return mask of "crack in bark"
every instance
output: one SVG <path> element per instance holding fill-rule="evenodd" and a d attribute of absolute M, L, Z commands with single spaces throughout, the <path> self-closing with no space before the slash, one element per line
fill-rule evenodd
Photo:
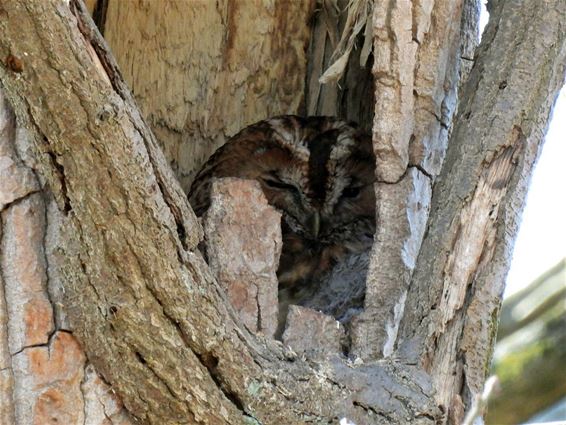
<path fill-rule="evenodd" d="M 159 382 L 161 382 L 169 394 L 173 399 L 178 399 L 178 398 L 174 391 L 170 386 L 166 379 L 163 379 L 158 373 L 152 366 L 138 350 L 136 350 L 132 347 L 134 354 L 138 361 L 140 363 L 152 373 Z"/>
<path fill-rule="evenodd" d="M 150 361 L 147 361 L 145 357 L 134 347 L 128 344 L 138 362 L 141 364 L 144 369 L 148 370 L 151 374 L 155 378 L 157 382 L 161 383 L 165 389 L 172 399 L 184 402 L 188 409 L 187 408 L 186 412 L 192 414 L 191 418 L 192 422 L 177 422 L 180 424 L 184 424 L 195 423 L 205 424 L 201 420 L 197 420 L 197 419 L 191 407 L 191 404 L 180 398 L 176 395 L 174 389 L 170 385 L 167 379 L 164 379 L 152 365 Z M 137 392 L 138 396 L 146 405 L 150 405 L 147 400 L 144 399 L 140 392 Z"/>
<path fill-rule="evenodd" d="M 40 248 L 43 258 L 45 266 L 44 274 L 45 278 L 45 286 L 44 290 L 46 298 L 51 307 L 52 316 L 54 331 L 60 330 L 63 331 L 68 331 L 59 327 L 61 323 L 58 317 L 57 309 L 55 308 L 56 304 L 50 291 L 50 273 L 49 275 L 50 264 L 47 253 L 47 243 L 49 220 L 49 215 L 46 197 L 44 191 L 41 191 L 42 197 L 42 205 L 44 216 L 44 221 L 42 229 L 43 234 L 41 240 L 41 248 Z"/>
<path fill-rule="evenodd" d="M 59 182 L 60 186 L 60 190 L 59 192 L 62 198 L 63 202 L 63 207 L 61 210 L 64 215 L 68 215 L 71 210 L 71 205 L 70 200 L 67 193 L 67 185 L 66 183 L 64 166 L 57 160 L 58 156 L 51 151 L 47 149 L 47 154 L 53 167 L 54 173 Z M 44 135 L 44 142 L 47 147 L 49 144 L 49 142 Z"/>
<path fill-rule="evenodd" d="M 254 286 L 256 290 L 255 301 L 257 310 L 256 327 L 257 331 L 263 330 L 262 329 L 262 305 L 259 299 L 260 297 L 260 289 L 258 285 L 254 285 Z"/>
<path fill-rule="evenodd" d="M 391 416 L 383 412 L 379 411 L 378 411 L 372 407 L 364 403 L 357 401 L 353 400 L 355 401 L 352 401 L 352 405 L 356 408 L 360 408 L 367 412 L 370 412 L 378 417 L 385 419 L 387 423 L 392 424 L 397 423 Z"/>
<path fill-rule="evenodd" d="M 59 332 L 67 333 L 72 335 L 72 332 L 58 329 L 53 329 L 49 334 L 46 342 L 34 344 L 27 345 L 22 347 L 18 350 L 9 354 L 13 357 L 17 356 L 17 355 L 21 354 L 28 349 L 33 348 L 47 348 L 49 352 L 51 347 L 52 341 L 54 336 Z"/>
<path fill-rule="evenodd" d="M 84 387 L 86 383 L 87 376 L 86 369 L 88 365 L 88 361 L 85 361 L 85 362 L 82 368 L 83 372 L 83 375 L 79 384 L 79 391 L 80 391 L 83 403 L 83 425 L 86 425 L 87 417 L 86 399 L 85 395 L 85 391 Z M 109 417 L 108 419 L 110 424 L 112 424 L 112 420 L 111 422 Z"/>
<path fill-rule="evenodd" d="M 93 19 L 101 34 L 104 34 L 108 6 L 109 0 L 97 0 L 95 7 L 93 11 Z"/>
<path fill-rule="evenodd" d="M 1 210 L 0 208 L 0 213 L 1 213 L 7 210 L 13 206 L 18 204 L 24 201 L 32 195 L 37 193 L 41 193 L 43 191 L 36 189 L 30 189 L 29 191 L 22 195 L 14 199 L 8 203 L 3 206 Z"/>
<path fill-rule="evenodd" d="M 426 177 L 430 180 L 429 182 L 431 185 L 434 180 L 434 176 L 430 173 L 422 166 L 418 164 L 410 164 L 409 163 L 408 168 L 415 168 L 420 172 Z"/>
<path fill-rule="evenodd" d="M 40 250 L 45 262 L 45 269 L 43 272 L 45 279 L 45 285 L 41 285 L 42 293 L 48 302 L 51 309 L 52 318 L 54 319 L 55 316 L 53 307 L 54 303 L 50 298 L 47 284 L 48 280 L 47 269 L 47 261 L 45 257 L 45 249 L 46 221 L 41 228 L 42 234 Z M 11 357 L 17 356 L 22 353 L 27 349 L 31 348 L 44 347 L 50 348 L 51 343 L 54 336 L 59 330 L 57 323 L 53 320 L 53 326 L 47 337 L 46 342 L 21 346 L 23 347 L 14 352 L 8 352 Z M 34 190 L 29 192 L 25 195 L 9 203 L 2 211 L 2 213 L 25 201 L 35 194 L 42 192 L 41 190 Z M 4 267 L 1 265 L 4 264 L 4 253 L 2 249 L 0 249 L 0 280 L 5 287 L 8 281 L 4 274 Z M 10 320 L 8 308 L 8 300 L 6 297 L 6 290 L 3 291 L 6 321 L 7 337 L 9 333 L 9 326 Z M 4 247 L 3 237 L 5 232 L 3 228 L 0 232 L 1 238 L 1 247 Z M 44 215 L 46 211 L 45 204 L 42 197 L 42 204 Z M 16 148 L 15 153 L 19 160 L 20 159 Z M 3 221 L 1 226 L 5 227 L 5 221 Z"/>
<path fill-rule="evenodd" d="M 88 11 L 84 8 L 84 4 L 78 0 L 69 1 L 69 7 L 71 12 L 75 17 L 77 21 L 77 26 L 84 38 L 86 42 L 91 44 L 108 76 L 110 82 L 115 92 L 125 101 L 127 100 L 127 96 L 124 96 L 124 90 L 122 90 L 124 86 L 121 75 L 118 70 L 114 62 L 108 59 L 107 55 L 103 54 L 106 50 L 105 46 L 105 42 L 101 35 L 91 31 L 91 27 L 85 24 L 85 20 L 91 19 Z"/>
<path fill-rule="evenodd" d="M 4 248 L 5 222 L 3 219 L 4 214 L 0 214 L 0 283 L 1 287 L 0 292 L 3 296 L 0 300 L 0 310 L 3 310 L 5 321 L 0 323 L 0 326 L 5 329 L 4 334 L 5 337 L 0 342 L 5 348 L 0 351 L 0 353 L 5 354 L 1 360 L 6 362 L 6 366 L 0 370 L 5 371 L 7 370 L 11 379 L 8 382 L 3 388 L 6 392 L 9 392 L 8 408 L 10 417 L 6 420 L 15 420 L 15 411 L 16 407 L 14 399 L 14 376 L 13 361 L 11 353 L 9 351 L 9 324 L 10 320 L 5 288 L 6 282 L 4 264 Z"/>
<path fill-rule="evenodd" d="M 181 339 L 185 345 L 199 360 L 204 370 L 206 370 L 212 380 L 216 385 L 219 390 L 223 393 L 227 400 L 233 404 L 235 408 L 243 414 L 250 414 L 245 408 L 245 404 L 238 396 L 235 392 L 229 390 L 223 382 L 221 375 L 217 372 L 218 359 L 212 352 L 198 353 L 190 342 L 190 338 L 185 333 L 177 321 L 167 312 L 166 307 L 159 298 L 156 292 L 149 287 L 147 287 L 148 290 L 159 305 L 160 306 L 165 317 L 176 330 Z M 175 399 L 179 399 L 172 391 L 171 394 Z"/>
<path fill-rule="evenodd" d="M 257 420 L 246 408 L 243 400 L 236 393 L 232 391 L 224 384 L 223 379 L 217 368 L 219 359 L 211 353 L 204 353 L 200 355 L 193 351 L 207 371 L 209 372 L 210 376 L 215 383 L 217 387 L 232 404 L 245 416 L 249 416 L 255 420 Z"/>

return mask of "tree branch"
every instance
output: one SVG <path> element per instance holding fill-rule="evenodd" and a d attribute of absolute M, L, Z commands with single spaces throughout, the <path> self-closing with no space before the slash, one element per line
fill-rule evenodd
<path fill-rule="evenodd" d="M 416 348 L 412 353 L 431 374 L 435 382 L 438 403 L 449 408 L 455 414 L 454 406 L 468 405 L 482 390 L 496 333 L 496 322 L 506 275 L 531 172 L 541 146 L 547 123 L 558 92 L 564 81 L 566 62 L 566 5 L 563 1 L 527 2 L 513 0 L 494 3 L 488 24 L 467 84 L 464 88 L 444 166 L 434 188 L 431 216 L 413 277 L 399 339 L 401 346 Z"/>

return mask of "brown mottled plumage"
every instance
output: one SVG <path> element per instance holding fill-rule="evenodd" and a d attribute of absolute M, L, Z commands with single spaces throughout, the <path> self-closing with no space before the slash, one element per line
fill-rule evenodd
<path fill-rule="evenodd" d="M 213 178 L 232 177 L 254 179 L 259 182 L 269 203 L 282 213 L 283 244 L 278 273 L 280 289 L 289 293 L 291 298 L 314 282 L 344 256 L 369 249 L 375 232 L 374 157 L 370 137 L 353 125 L 330 117 L 316 117 L 280 116 L 254 124 L 244 129 L 214 153 L 198 174 L 190 189 L 189 200 L 197 215 L 203 215 L 210 203 L 210 186 Z"/>

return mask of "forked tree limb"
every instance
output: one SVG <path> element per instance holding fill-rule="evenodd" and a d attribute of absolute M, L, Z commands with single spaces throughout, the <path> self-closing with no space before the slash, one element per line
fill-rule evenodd
<path fill-rule="evenodd" d="M 485 363 L 493 340 L 491 312 L 497 310 L 500 292 L 488 283 L 498 281 L 507 268 L 506 257 L 514 236 L 516 213 L 521 208 L 525 187 L 553 100 L 564 75 L 565 4 L 559 0 L 547 0 L 543 6 L 523 6 L 520 1 L 497 2 L 493 15 L 503 24 L 489 28 L 456 124 L 451 150 L 434 199 L 430 225 L 408 296 L 399 354 L 419 364 L 411 366 L 390 360 L 354 367 L 335 357 L 320 365 L 296 357 L 274 341 L 253 336 L 240 324 L 196 248 L 202 232 L 152 135 L 138 111 L 105 44 L 82 6 L 74 1 L 9 0 L 1 4 L 0 57 L 6 58 L 0 70 L 1 88 L 15 112 L 19 127 L 29 132 L 32 167 L 58 205 L 46 219 L 60 224 L 56 254 L 50 255 L 63 280 L 65 307 L 73 329 L 93 364 L 119 394 L 131 413 L 146 423 L 293 423 L 338 421 L 342 416 L 361 423 L 419 422 L 428 424 L 442 419 L 437 403 L 447 406 L 456 401 L 465 371 L 464 398 L 483 384 Z M 492 121 L 493 105 L 513 105 L 517 96 L 526 107 Z M 530 46 L 537 55 L 529 63 L 522 54 L 504 55 L 512 44 L 514 53 Z M 459 164 L 459 157 L 489 149 L 489 156 Z M 464 259 L 468 241 L 477 247 L 471 266 Z M 533 35 L 526 34 L 517 45 L 511 34 L 523 34 L 521 28 L 532 28 Z M 506 80 L 494 80 L 502 62 Z M 460 192 L 444 187 L 452 182 L 462 183 Z M 520 86 L 518 78 L 533 77 L 532 84 Z M 496 128 L 501 132 L 491 138 L 485 135 Z M 434 396 L 427 370 L 439 395 Z M 457 370 L 448 380 L 443 372 Z M 466 337 L 478 329 L 477 339 Z M 482 223 L 482 238 L 475 233 Z M 495 200 L 500 209 L 492 209 Z"/>

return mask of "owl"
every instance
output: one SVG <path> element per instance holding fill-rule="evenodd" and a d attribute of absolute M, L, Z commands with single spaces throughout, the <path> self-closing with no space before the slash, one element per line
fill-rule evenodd
<path fill-rule="evenodd" d="M 375 231 L 375 160 L 370 137 L 354 125 L 331 117 L 303 117 L 289 115 L 272 118 L 249 126 L 230 139 L 212 155 L 195 178 L 189 193 L 189 200 L 196 214 L 201 215 L 209 208 L 211 183 L 214 178 L 235 177 L 257 180 L 269 204 L 282 213 L 282 250 L 278 270 L 279 290 L 285 292 L 289 303 L 299 303 L 307 288 L 311 288 L 340 260 L 351 254 L 366 251 L 371 247 Z"/>

